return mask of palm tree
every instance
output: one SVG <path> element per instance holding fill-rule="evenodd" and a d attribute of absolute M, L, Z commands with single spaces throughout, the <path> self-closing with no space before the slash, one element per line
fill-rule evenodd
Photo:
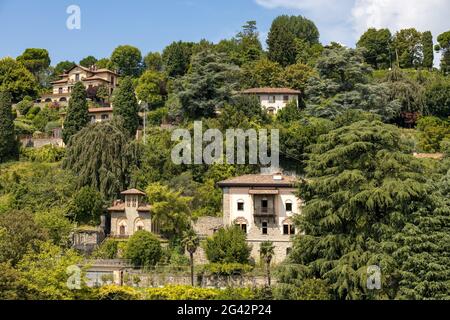
<path fill-rule="evenodd" d="M 274 248 L 273 242 L 269 241 L 265 241 L 261 243 L 260 248 L 260 255 L 261 259 L 265 261 L 266 265 L 267 281 L 269 287 L 271 285 L 270 264 L 273 257 L 275 253 L 274 252 L 275 246 Z"/>
<path fill-rule="evenodd" d="M 194 285 L 194 260 L 193 256 L 196 251 L 198 247 L 200 242 L 198 237 L 194 230 L 190 229 L 190 230 L 184 232 L 183 235 L 182 244 L 189 253 L 190 255 L 191 278 L 191 283 L 193 287 Z"/>

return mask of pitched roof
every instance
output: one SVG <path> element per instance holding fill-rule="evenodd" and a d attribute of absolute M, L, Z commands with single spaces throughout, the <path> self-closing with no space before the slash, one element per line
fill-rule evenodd
<path fill-rule="evenodd" d="M 147 204 L 141 204 L 137 209 L 138 212 L 150 212 L 151 210 L 151 206 Z"/>
<path fill-rule="evenodd" d="M 105 79 L 98 76 L 94 76 L 96 75 L 88 77 L 87 77 L 82 80 L 85 81 L 98 80 L 102 81 L 109 82 L 109 81 Z"/>
<path fill-rule="evenodd" d="M 441 160 L 446 156 L 442 153 L 414 153 L 413 155 L 415 158 L 422 159 L 426 158 L 430 159 Z"/>
<path fill-rule="evenodd" d="M 106 210 L 110 211 L 114 211 L 118 212 L 126 210 L 125 209 L 125 203 L 121 202 L 122 203 L 117 203 L 111 207 L 110 207 Z"/>
<path fill-rule="evenodd" d="M 262 88 L 252 88 L 241 91 L 241 93 L 248 94 L 298 94 L 296 95 L 301 94 L 301 91 L 296 90 L 288 88 L 278 88 L 264 87 Z"/>
<path fill-rule="evenodd" d="M 245 175 L 228 179 L 220 182 L 217 185 L 220 187 L 245 186 L 246 187 L 259 187 L 257 186 L 266 187 L 294 187 L 296 181 L 296 177 L 276 174 L 248 174 L 250 175 Z"/>
<path fill-rule="evenodd" d="M 113 110 L 113 108 L 111 107 L 99 107 L 97 108 L 89 108 L 88 112 L 91 113 L 97 113 L 112 112 Z"/>
<path fill-rule="evenodd" d="M 132 188 L 134 189 L 131 189 L 121 192 L 122 195 L 140 195 L 145 196 L 146 194 L 142 191 Z"/>

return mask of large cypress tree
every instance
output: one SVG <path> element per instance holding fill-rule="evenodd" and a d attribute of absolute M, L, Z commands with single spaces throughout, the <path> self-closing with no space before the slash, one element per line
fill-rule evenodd
<path fill-rule="evenodd" d="M 434 59 L 434 54 L 433 37 L 431 32 L 429 31 L 425 31 L 427 32 L 422 33 L 422 41 L 423 59 L 422 66 L 425 68 L 430 69 L 433 67 Z"/>
<path fill-rule="evenodd" d="M 139 126 L 139 106 L 137 101 L 133 84 L 131 77 L 124 77 L 121 81 L 118 88 L 115 90 L 113 98 L 113 113 L 115 117 L 120 116 L 123 120 L 123 124 L 130 136 L 134 136 Z"/>
<path fill-rule="evenodd" d="M 12 99 L 11 94 L 7 91 L 0 91 L 0 163 L 1 163 L 7 160 L 17 158 L 18 154 L 18 144 L 15 135 L 11 101 Z"/>
<path fill-rule="evenodd" d="M 89 123 L 89 116 L 86 91 L 84 86 L 80 81 L 74 85 L 68 107 L 66 116 L 64 122 L 63 135 L 63 139 L 66 144 L 68 144 L 71 137 L 79 131 Z"/>
<path fill-rule="evenodd" d="M 299 196 L 306 202 L 301 214 L 297 220 L 298 228 L 305 233 L 296 237 L 290 259 L 291 265 L 281 273 L 280 282 L 295 285 L 300 284 L 304 279 L 321 278 L 327 282 L 335 298 L 342 299 L 396 298 L 400 278 L 399 267 L 392 254 L 397 247 L 394 237 L 409 221 L 411 215 L 422 210 L 430 210 L 437 207 L 429 193 L 420 161 L 400 151 L 407 151 L 402 144 L 398 129 L 380 122 L 363 120 L 334 130 L 320 137 L 318 143 L 312 147 L 306 169 L 308 180 L 300 185 Z M 366 284 L 368 269 L 372 264 L 381 267 L 382 290 L 369 290 Z"/>

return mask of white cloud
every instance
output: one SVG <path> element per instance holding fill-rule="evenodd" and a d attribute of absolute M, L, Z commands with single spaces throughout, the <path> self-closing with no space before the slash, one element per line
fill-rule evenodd
<path fill-rule="evenodd" d="M 253 0 L 258 4 L 270 9 L 279 8 L 284 8 L 298 10 L 310 17 L 316 22 L 329 30 L 319 30 L 325 33 L 333 33 L 333 28 L 343 29 L 347 28 L 350 37 L 355 40 L 365 31 L 370 27 L 383 28 L 388 28 L 394 32 L 400 29 L 405 28 L 413 27 L 421 31 L 431 30 L 435 37 L 450 28 L 450 0 L 444 0 L 329 0 Z"/>
<path fill-rule="evenodd" d="M 351 12 L 353 27 L 358 36 L 370 27 L 381 28 L 389 28 L 392 32 L 405 28 L 413 27 L 420 31 L 432 31 L 435 37 L 450 28 L 450 1 L 446 0 L 356 0 Z"/>

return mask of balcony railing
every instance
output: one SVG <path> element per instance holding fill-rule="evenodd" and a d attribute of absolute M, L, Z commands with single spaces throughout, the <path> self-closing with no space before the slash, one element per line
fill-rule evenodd
<path fill-rule="evenodd" d="M 254 211 L 254 216 L 257 217 L 273 217 L 275 216 L 275 212 L 274 208 L 255 208 Z"/>

